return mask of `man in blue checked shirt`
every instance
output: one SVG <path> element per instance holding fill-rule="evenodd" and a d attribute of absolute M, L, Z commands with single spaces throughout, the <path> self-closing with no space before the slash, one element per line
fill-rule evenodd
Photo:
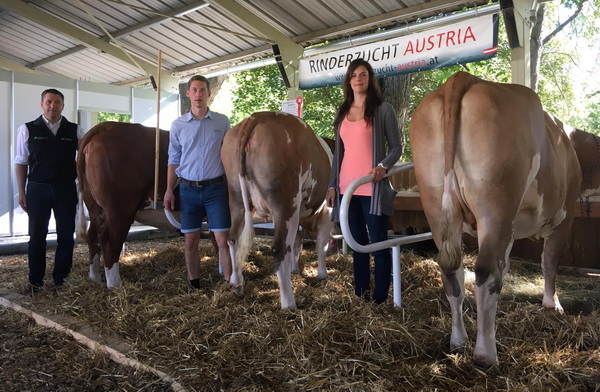
<path fill-rule="evenodd" d="M 173 190 L 179 177 L 180 181 L 181 232 L 185 234 L 185 257 L 189 283 L 192 289 L 199 289 L 200 264 L 198 248 L 203 217 L 208 216 L 209 229 L 214 233 L 219 249 L 219 258 L 225 280 L 229 281 L 232 271 L 231 259 L 227 242 L 231 222 L 228 199 L 228 189 L 220 154 L 222 144 L 225 134 L 230 128 L 229 119 L 224 115 L 211 111 L 208 107 L 208 101 L 211 95 L 208 79 L 197 74 L 188 81 L 186 93 L 191 103 L 191 110 L 174 121 L 171 126 L 167 178 L 167 188 L 164 198 L 165 209 L 172 212 L 175 207 L 175 197 Z"/>

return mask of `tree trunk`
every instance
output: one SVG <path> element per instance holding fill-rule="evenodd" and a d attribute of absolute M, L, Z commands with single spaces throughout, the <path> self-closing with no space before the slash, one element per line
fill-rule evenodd
<path fill-rule="evenodd" d="M 410 104 L 410 96 L 412 84 L 412 74 L 406 74 L 404 75 L 398 75 L 379 79 L 380 84 L 384 100 L 392 105 L 396 113 L 403 144 L 405 140 L 407 144 L 409 143 L 405 136 L 405 130 L 404 130 L 407 118 Z M 406 158 L 406 152 L 410 151 L 410 147 L 406 145 L 404 149 Z"/>
<path fill-rule="evenodd" d="M 545 15 L 545 5 L 541 4 L 537 10 L 535 22 L 532 27 L 530 35 L 530 47 L 531 51 L 530 56 L 530 73 L 532 89 L 537 92 L 539 83 L 540 66 L 542 51 L 542 39 L 541 37 L 542 27 Z"/>

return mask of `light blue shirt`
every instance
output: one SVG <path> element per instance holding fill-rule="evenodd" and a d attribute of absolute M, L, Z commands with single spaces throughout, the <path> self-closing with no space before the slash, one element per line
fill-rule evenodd
<path fill-rule="evenodd" d="M 168 164 L 173 165 L 179 165 L 175 172 L 178 177 L 193 181 L 203 181 L 224 175 L 224 168 L 221 161 L 221 147 L 225 134 L 230 128 L 230 121 L 225 115 L 208 110 L 207 115 L 201 120 L 197 119 L 189 112 L 175 120 L 171 125 Z"/>

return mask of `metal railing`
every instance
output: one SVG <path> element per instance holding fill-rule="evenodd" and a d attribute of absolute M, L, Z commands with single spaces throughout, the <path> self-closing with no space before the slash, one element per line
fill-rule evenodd
<path fill-rule="evenodd" d="M 341 201 L 340 210 L 340 224 L 343 236 L 348 245 L 355 251 L 363 253 L 371 253 L 375 251 L 388 248 L 392 248 L 393 278 L 392 282 L 393 286 L 393 298 L 395 307 L 402 307 L 401 296 L 400 246 L 403 245 L 428 240 L 433 238 L 431 232 L 407 236 L 394 237 L 387 240 L 366 245 L 361 245 L 356 242 L 351 233 L 348 223 L 348 210 L 350 201 L 353 194 L 358 187 L 372 181 L 372 175 L 367 175 L 352 182 L 347 189 Z M 410 169 L 415 165 L 412 163 L 401 163 L 388 171 L 384 178 Z"/>

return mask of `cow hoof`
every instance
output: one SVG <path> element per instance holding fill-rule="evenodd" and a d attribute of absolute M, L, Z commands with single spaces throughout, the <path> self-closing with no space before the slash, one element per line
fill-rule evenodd
<path fill-rule="evenodd" d="M 474 357 L 473 360 L 473 364 L 476 368 L 487 371 L 497 366 L 497 361 L 491 361 L 487 359 L 483 358 Z"/>
<path fill-rule="evenodd" d="M 243 296 L 243 286 L 239 285 L 236 285 L 231 283 L 227 283 L 230 291 L 234 293 L 239 296 Z"/>
<path fill-rule="evenodd" d="M 318 273 L 317 278 L 322 281 L 323 280 L 327 280 L 329 277 L 327 273 L 323 274 L 319 274 Z"/>
<path fill-rule="evenodd" d="M 465 344 L 457 345 L 459 344 L 455 345 L 451 344 L 450 347 L 450 353 L 453 354 L 464 354 L 466 350 L 466 346 Z"/>

